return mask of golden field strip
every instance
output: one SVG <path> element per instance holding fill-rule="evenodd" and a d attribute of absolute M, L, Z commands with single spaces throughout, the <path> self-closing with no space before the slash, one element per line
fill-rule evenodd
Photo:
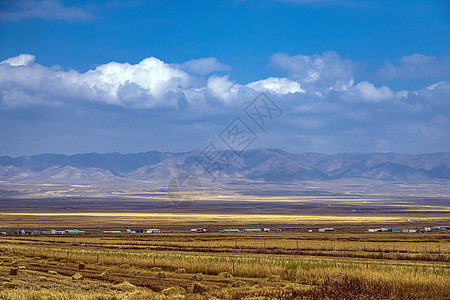
<path fill-rule="evenodd" d="M 117 230 L 126 231 L 128 226 L 135 228 L 158 228 L 164 231 L 186 231 L 186 228 L 198 228 L 202 227 L 211 229 L 232 228 L 278 227 L 290 231 L 306 231 L 311 228 L 315 231 L 322 227 L 332 227 L 342 231 L 352 231 L 357 232 L 366 231 L 370 228 L 390 227 L 401 228 L 412 228 L 416 225 L 420 227 L 446 225 L 450 224 L 450 218 L 434 215 L 427 218 L 427 220 L 416 224 L 409 221 L 405 215 L 384 216 L 380 215 L 362 216 L 353 215 L 343 216 L 317 215 L 288 215 L 248 214 L 223 214 L 163 213 L 110 212 L 107 213 L 101 212 L 58 213 L 46 212 L 32 213 L 0 212 L 0 226 L 4 226 L 5 231 L 16 232 L 18 224 L 21 229 L 38 229 L 47 230 L 60 228 L 65 229 L 76 228 L 82 230 Z"/>

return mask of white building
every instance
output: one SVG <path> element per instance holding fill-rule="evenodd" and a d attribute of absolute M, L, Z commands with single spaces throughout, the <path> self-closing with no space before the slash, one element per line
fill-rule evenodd
<path fill-rule="evenodd" d="M 319 228 L 319 232 L 331 232 L 336 230 L 333 228 Z"/>

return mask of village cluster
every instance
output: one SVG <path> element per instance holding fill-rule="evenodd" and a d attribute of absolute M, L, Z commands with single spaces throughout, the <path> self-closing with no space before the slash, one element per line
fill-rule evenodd
<path fill-rule="evenodd" d="M 157 234 L 163 232 L 159 229 L 127 229 L 126 231 L 116 230 L 105 230 L 101 231 L 95 230 L 80 230 L 76 229 L 58 230 L 39 230 L 35 229 L 33 230 L 19 229 L 18 227 L 17 231 L 9 232 L 1 231 L 0 235 L 35 235 L 39 234 L 46 235 L 67 235 L 90 234 L 120 234 L 125 233 L 136 234 L 140 233 Z M 195 233 L 217 232 L 226 233 L 230 233 L 249 232 L 253 233 L 258 232 L 281 232 L 281 228 L 263 228 L 265 229 L 255 228 L 242 229 L 234 228 L 228 228 L 217 230 L 212 230 L 208 228 L 195 228 L 188 230 L 188 232 Z M 450 232 L 450 226 L 436 226 L 434 227 L 426 227 L 417 229 L 406 229 L 384 228 L 368 229 L 369 232 L 389 232 L 404 233 L 427 232 L 443 232 L 441 231 Z M 333 228 L 319 228 L 317 232 L 336 232 L 337 230 Z M 182 231 L 163 231 L 166 233 L 179 233 Z M 308 232 L 313 232 L 313 230 L 309 228 Z"/>
<path fill-rule="evenodd" d="M 17 231 L 11 232 L 6 232 L 2 230 L 0 233 L 0 235 L 30 235 L 39 234 L 50 235 L 83 234 L 112 234 L 131 233 L 129 234 L 145 233 L 154 234 L 163 232 L 159 229 L 127 229 L 126 231 L 116 230 L 105 230 L 101 231 L 95 230 L 87 230 L 89 231 L 75 229 L 61 230 L 36 230 L 38 229 L 31 230 L 19 229 L 18 227 Z M 278 228 L 274 229 L 268 228 L 261 229 L 257 228 L 247 229 L 228 229 L 212 230 L 208 228 L 193 228 L 188 232 L 195 233 L 218 232 L 279 232 L 282 230 Z M 182 231 L 164 231 L 170 233 L 179 233 Z"/>
<path fill-rule="evenodd" d="M 399 233 L 403 232 L 403 233 L 407 232 L 411 233 L 420 232 L 433 232 L 446 231 L 450 231 L 450 226 L 435 226 L 433 227 L 428 227 L 412 229 L 404 229 L 386 228 L 382 228 L 368 229 L 369 232 L 390 232 Z M 333 232 L 338 231 L 334 228 L 320 228 L 319 227 L 318 232 Z M 308 232 L 313 232 L 313 230 L 309 228 Z"/>
<path fill-rule="evenodd" d="M 383 228 L 369 229 L 369 232 L 398 232 L 396 233 L 404 232 L 408 232 L 412 233 L 419 232 L 429 232 L 446 231 L 450 231 L 450 226 L 437 226 L 433 227 L 427 227 L 416 229 L 403 229 L 387 228 Z"/>

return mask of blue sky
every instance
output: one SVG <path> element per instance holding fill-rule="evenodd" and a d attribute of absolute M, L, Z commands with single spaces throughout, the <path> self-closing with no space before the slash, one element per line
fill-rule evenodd
<path fill-rule="evenodd" d="M 311 0 L 145 1 L 96 1 L 21 0 L 0 2 L 0 155 L 26 155 L 47 152 L 67 153 L 98 152 L 184 151 L 204 148 L 237 116 L 244 118 L 243 109 L 261 92 L 266 93 L 285 112 L 270 124 L 265 132 L 254 128 L 258 138 L 250 147 L 279 148 L 294 152 L 361 152 L 389 151 L 412 153 L 450 151 L 450 4 L 446 1 L 315 1 Z"/>

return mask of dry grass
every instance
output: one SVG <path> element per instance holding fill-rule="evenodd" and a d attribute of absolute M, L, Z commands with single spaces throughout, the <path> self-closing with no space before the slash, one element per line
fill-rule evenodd
<path fill-rule="evenodd" d="M 72 276 L 72 280 L 81 280 L 85 279 L 83 277 L 80 273 L 77 273 Z"/>
<path fill-rule="evenodd" d="M 220 277 L 227 278 L 231 278 L 233 277 L 230 273 L 226 272 L 222 272 L 217 275 Z"/>
<path fill-rule="evenodd" d="M 113 285 L 113 289 L 117 289 L 118 290 L 130 292 L 135 290 L 136 288 L 136 286 L 126 281 L 125 281 L 121 283 L 116 285 Z"/>
<path fill-rule="evenodd" d="M 449 234 L 443 234 L 371 234 L 312 234 L 274 233 L 269 235 L 217 234 L 195 235 L 133 235 L 132 247 L 128 247 L 130 235 L 103 236 L 101 246 L 96 236 L 77 237 L 78 243 L 71 242 L 72 237 L 59 237 L 56 243 L 49 237 L 0 237 L 0 299 L 208 299 L 345 299 L 446 299 L 450 289 Z M 437 255 L 436 245 L 441 245 L 441 257 Z M 9 271 L 14 268 L 18 271 L 17 275 L 10 275 Z M 334 247 L 338 236 L 338 248 L 336 254 Z M 295 245 L 299 241 L 299 251 Z"/>

